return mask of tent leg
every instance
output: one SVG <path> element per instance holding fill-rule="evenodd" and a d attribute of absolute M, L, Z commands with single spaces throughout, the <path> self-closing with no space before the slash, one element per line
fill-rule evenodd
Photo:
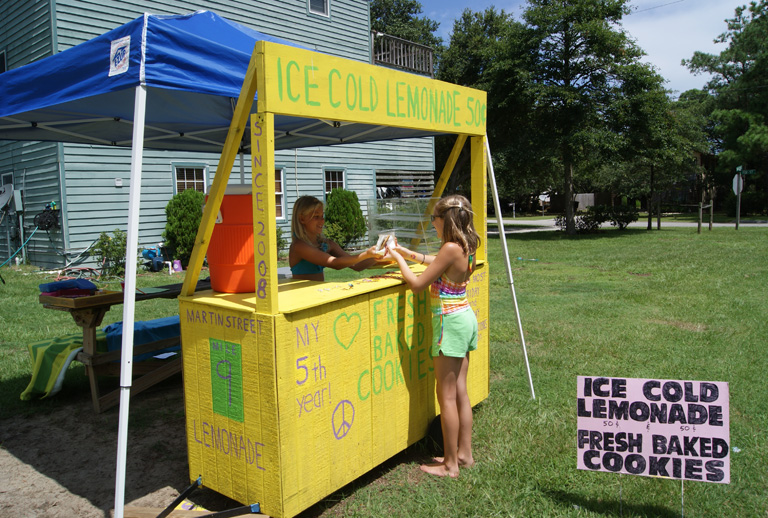
<path fill-rule="evenodd" d="M 507 247 L 506 238 L 497 190 L 490 149 L 487 136 L 485 140 L 488 165 L 489 182 L 491 186 L 494 204 L 502 247 L 507 270 L 507 275 L 514 304 L 520 338 L 522 346 L 530 388 L 532 399 L 535 399 L 535 394 L 527 352 L 525 340 L 516 296 L 509 255 Z"/>
<path fill-rule="evenodd" d="M 129 203 L 129 213 L 126 240 L 126 256 L 123 318 L 122 349 L 121 354 L 120 397 L 116 470 L 114 518 L 124 518 L 125 480 L 127 460 L 127 435 L 132 374 L 136 284 L 140 197 L 143 160 L 144 129 L 146 109 L 146 87 L 140 85 L 135 88 L 135 95 Z"/>

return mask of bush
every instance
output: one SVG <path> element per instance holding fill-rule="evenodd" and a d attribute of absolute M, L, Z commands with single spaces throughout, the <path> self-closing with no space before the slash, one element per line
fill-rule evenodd
<path fill-rule="evenodd" d="M 281 256 L 283 250 L 285 250 L 289 245 L 288 241 L 283 237 L 283 229 L 280 227 L 276 227 L 276 243 L 277 253 L 278 257 Z"/>
<path fill-rule="evenodd" d="M 624 230 L 630 223 L 638 220 L 639 214 L 636 208 L 627 206 L 610 207 L 602 205 L 598 205 L 588 207 L 585 213 L 575 216 L 574 221 L 577 233 L 592 233 L 597 232 L 605 221 L 610 221 L 613 226 L 617 226 L 619 230 Z M 566 220 L 564 216 L 559 216 L 554 219 L 556 224 L 563 231 L 566 227 Z"/>
<path fill-rule="evenodd" d="M 336 242 L 343 248 L 351 242 L 364 236 L 367 229 L 367 226 L 356 192 L 340 189 L 333 189 L 328 196 L 325 211 L 325 220 L 324 233 L 327 238 Z"/>
<path fill-rule="evenodd" d="M 205 199 L 204 194 L 191 188 L 175 195 L 168 203 L 165 210 L 167 220 L 163 238 L 166 244 L 171 250 L 174 257 L 181 261 L 182 265 L 187 265 L 193 249 L 198 229 L 202 216 L 202 209 Z"/>
<path fill-rule="evenodd" d="M 620 205 L 622 206 L 615 207 L 610 210 L 610 216 L 611 224 L 621 230 L 626 229 L 629 224 L 638 220 L 639 216 L 638 210 L 634 207 Z"/>
<path fill-rule="evenodd" d="M 102 272 L 102 276 L 109 277 L 123 277 L 125 272 L 127 238 L 125 233 L 119 229 L 115 229 L 112 236 L 105 232 L 101 233 L 99 238 L 94 245 L 93 250 L 98 262 L 101 266 Z"/>

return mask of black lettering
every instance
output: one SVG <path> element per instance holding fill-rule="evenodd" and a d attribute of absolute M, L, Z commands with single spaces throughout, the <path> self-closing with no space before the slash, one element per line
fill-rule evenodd
<path fill-rule="evenodd" d="M 712 482 L 718 482 L 724 480 L 724 472 L 721 468 L 725 465 L 723 461 L 712 460 L 705 463 L 705 468 L 707 472 L 706 479 Z"/>
<path fill-rule="evenodd" d="M 693 382 L 684 382 L 685 402 L 697 402 L 698 398 L 693 392 Z"/>
<path fill-rule="evenodd" d="M 669 474 L 666 468 L 666 465 L 670 459 L 669 457 L 661 457 L 649 456 L 649 476 L 656 476 L 669 477 Z"/>
<path fill-rule="evenodd" d="M 647 421 L 650 413 L 649 408 L 647 404 L 643 402 L 633 402 L 630 406 L 630 416 L 633 420 L 638 421 Z"/>
<path fill-rule="evenodd" d="M 669 381 L 664 384 L 662 388 L 662 394 L 665 400 L 672 402 L 676 402 L 681 400 L 683 396 L 682 388 L 678 383 L 673 381 Z"/>
<path fill-rule="evenodd" d="M 700 386 L 700 401 L 707 403 L 716 401 L 719 397 L 719 390 L 717 385 L 710 383 L 706 382 L 702 382 Z"/>
<path fill-rule="evenodd" d="M 596 470 L 600 470 L 600 464 L 596 464 L 591 461 L 596 457 L 599 457 L 599 452 L 589 450 L 584 452 L 583 458 L 585 466 L 589 469 Z"/>
<path fill-rule="evenodd" d="M 697 404 L 688 404 L 688 423 L 693 425 L 706 423 L 707 419 L 707 410 L 705 406 Z"/>
<path fill-rule="evenodd" d="M 701 469 L 702 461 L 698 459 L 685 459 L 685 478 L 691 480 L 700 480 L 703 478 L 701 474 Z"/>
<path fill-rule="evenodd" d="M 604 454 L 602 458 L 603 466 L 609 471 L 614 472 L 618 472 L 622 469 L 623 461 L 622 456 L 616 453 L 611 453 L 609 452 Z"/>
<path fill-rule="evenodd" d="M 644 383 L 643 387 L 643 391 L 644 397 L 650 401 L 660 401 L 661 397 L 657 395 L 652 392 L 653 389 L 659 388 L 661 382 L 654 380 L 649 380 Z"/>
<path fill-rule="evenodd" d="M 577 401 L 577 416 L 580 417 L 591 417 L 591 413 L 586 410 L 585 398 L 578 398 Z"/>
<path fill-rule="evenodd" d="M 712 456 L 715 458 L 723 458 L 727 456 L 729 451 L 728 443 L 724 440 L 719 438 L 713 438 Z"/>
<path fill-rule="evenodd" d="M 722 406 L 716 405 L 718 406 L 710 405 L 709 408 L 709 424 L 712 426 L 723 426 L 722 415 Z"/>
<path fill-rule="evenodd" d="M 596 396 L 603 397 L 609 397 L 610 393 L 607 391 L 602 389 L 601 386 L 609 384 L 609 378 L 596 378 L 593 382 L 593 392 Z"/>
<path fill-rule="evenodd" d="M 628 420 L 629 414 L 629 402 L 625 401 L 617 402 L 613 400 L 609 400 L 608 405 L 608 419 L 617 419 Z"/>
<path fill-rule="evenodd" d="M 667 404 L 665 403 L 658 404 L 654 403 L 651 403 L 650 408 L 650 418 L 651 422 L 656 422 L 664 424 L 667 423 Z"/>
<path fill-rule="evenodd" d="M 624 466 L 627 472 L 634 474 L 642 474 L 645 470 L 646 466 L 646 462 L 644 458 L 640 455 L 632 454 L 627 456 L 624 460 Z"/>
<path fill-rule="evenodd" d="M 696 443 L 699 437 L 689 437 L 685 436 L 683 439 L 683 447 L 685 456 L 694 456 L 694 457 L 698 456 L 696 449 Z"/>
<path fill-rule="evenodd" d="M 668 423 L 673 424 L 676 422 L 683 424 L 687 424 L 686 420 L 686 416 L 682 405 L 678 404 L 672 404 L 670 408 L 669 418 Z"/>

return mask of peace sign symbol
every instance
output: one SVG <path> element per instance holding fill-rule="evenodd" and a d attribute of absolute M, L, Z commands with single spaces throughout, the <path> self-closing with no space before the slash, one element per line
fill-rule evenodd
<path fill-rule="evenodd" d="M 355 413 L 353 404 L 348 400 L 341 400 L 337 405 L 333 412 L 332 419 L 332 425 L 334 436 L 338 440 L 344 437 L 349 432 L 354 421 L 354 415 Z"/>

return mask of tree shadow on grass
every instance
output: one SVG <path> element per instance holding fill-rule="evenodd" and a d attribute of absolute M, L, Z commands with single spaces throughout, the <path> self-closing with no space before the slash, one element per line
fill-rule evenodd
<path fill-rule="evenodd" d="M 674 518 L 680 516 L 680 511 L 657 505 L 644 505 L 613 499 L 595 498 L 585 497 L 581 495 L 558 490 L 549 490 L 543 489 L 542 492 L 550 499 L 565 509 L 570 510 L 581 509 L 606 516 L 626 517 L 624 516 L 656 518 Z"/>

